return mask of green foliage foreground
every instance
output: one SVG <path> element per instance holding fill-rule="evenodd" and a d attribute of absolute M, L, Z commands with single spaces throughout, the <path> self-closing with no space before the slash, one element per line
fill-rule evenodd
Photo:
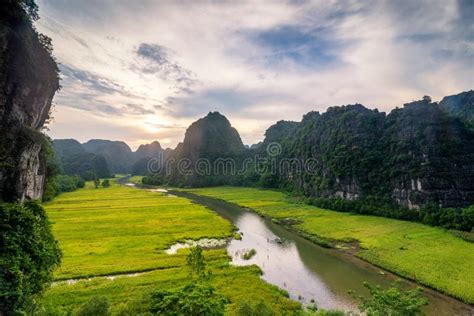
<path fill-rule="evenodd" d="M 51 232 L 51 226 L 42 207 L 37 202 L 28 202 L 24 204 L 0 204 L 0 315 L 8 315 L 29 311 L 33 306 L 34 297 L 43 292 L 45 287 L 52 279 L 52 270 L 59 265 L 61 254 L 58 245 Z"/>
<path fill-rule="evenodd" d="M 418 287 L 412 290 L 407 290 L 405 291 L 400 288 L 399 284 L 394 284 L 389 289 L 384 290 L 378 286 L 373 286 L 366 283 L 364 285 L 369 291 L 371 297 L 367 298 L 360 296 L 358 298 L 361 302 L 359 306 L 360 310 L 370 316 L 383 316 L 387 315 L 394 316 L 413 316 L 422 314 L 422 307 L 428 304 L 428 302 L 422 295 L 423 289 Z"/>

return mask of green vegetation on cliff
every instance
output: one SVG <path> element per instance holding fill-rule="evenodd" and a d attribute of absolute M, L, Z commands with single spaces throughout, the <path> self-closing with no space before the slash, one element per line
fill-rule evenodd
<path fill-rule="evenodd" d="M 295 159 L 303 162 L 311 160 L 310 170 L 280 168 L 278 172 L 272 174 L 275 180 L 263 182 L 278 187 L 301 192 L 312 197 L 339 197 L 352 200 L 371 196 L 390 200 L 394 203 L 411 208 L 434 202 L 445 207 L 456 206 L 467 206 L 474 201 L 472 177 L 474 177 L 474 132 L 468 129 L 464 123 L 448 114 L 436 103 L 432 103 L 428 96 L 422 100 L 406 104 L 402 108 L 393 110 L 390 114 L 381 113 L 376 110 L 370 110 L 359 104 L 339 107 L 331 107 L 324 113 L 313 112 L 306 114 L 296 130 L 278 123 L 267 131 L 267 138 L 281 145 L 281 154 L 275 158 L 278 164 L 287 159 Z"/>
<path fill-rule="evenodd" d="M 444 109 L 454 116 L 459 118 L 467 122 L 470 127 L 474 129 L 474 90 L 470 90 L 456 95 L 447 96 L 442 99 L 439 104 Z"/>

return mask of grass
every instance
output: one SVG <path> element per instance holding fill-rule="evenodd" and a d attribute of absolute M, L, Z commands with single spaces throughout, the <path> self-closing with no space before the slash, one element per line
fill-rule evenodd
<path fill-rule="evenodd" d="M 129 180 L 128 181 L 128 182 L 138 184 L 142 184 L 142 182 L 143 176 L 139 176 L 137 175 L 135 176 L 131 176 Z"/>
<path fill-rule="evenodd" d="M 256 250 L 252 248 L 251 250 L 245 252 L 242 257 L 245 260 L 250 260 L 255 254 L 256 256 Z"/>
<path fill-rule="evenodd" d="M 356 255 L 361 258 L 376 265 L 460 299 L 467 303 L 474 303 L 474 244 L 464 240 L 443 229 L 416 223 L 371 216 L 357 215 L 326 210 L 294 201 L 282 192 L 251 188 L 223 187 L 188 190 L 194 193 L 217 198 L 249 208 L 263 215 L 277 219 L 296 223 L 294 227 L 303 234 L 312 236 L 316 239 L 322 238 L 337 241 L 347 242 L 356 240 L 360 243 L 361 249 Z"/>
<path fill-rule="evenodd" d="M 181 250 L 175 255 L 169 255 L 164 252 L 171 244 L 189 239 L 232 237 L 232 224 L 204 207 L 192 203 L 187 199 L 167 196 L 160 193 L 119 186 L 113 181 L 111 187 L 95 189 L 89 182 L 84 189 L 62 194 L 50 203 L 44 205 L 53 224 L 53 233 L 58 240 L 64 255 L 61 266 L 55 273 L 56 281 L 68 279 L 98 277 L 91 280 L 84 280 L 71 285 L 64 283 L 56 284 L 46 291 L 42 304 L 66 311 L 73 310 L 95 295 L 104 295 L 109 299 L 116 313 L 124 304 L 130 304 L 143 298 L 151 290 L 157 288 L 169 288 L 181 286 L 187 277 L 186 256 L 188 250 Z M 260 280 L 260 270 L 256 267 L 233 267 L 228 264 L 230 260 L 224 250 L 206 250 L 204 254 L 213 274 L 212 281 L 218 291 L 227 296 L 231 302 L 229 309 L 230 313 L 241 298 L 263 297 L 277 310 L 291 310 L 299 308 L 299 304 L 286 298 L 280 290 Z M 120 276 L 112 280 L 102 276 L 136 272 L 150 271 L 134 277 Z"/>

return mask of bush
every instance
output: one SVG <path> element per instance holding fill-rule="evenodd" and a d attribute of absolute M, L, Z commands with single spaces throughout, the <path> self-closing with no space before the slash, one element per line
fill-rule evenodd
<path fill-rule="evenodd" d="M 225 310 L 225 306 L 228 302 L 226 298 L 223 295 L 216 293 L 214 287 L 206 282 L 200 281 L 186 285 L 180 289 L 172 291 L 167 291 L 159 290 L 153 293 L 151 299 L 151 313 L 158 315 L 173 315 L 217 316 L 224 315 Z"/>
<path fill-rule="evenodd" d="M 165 181 L 163 177 L 159 175 L 148 175 L 144 177 L 143 176 L 142 182 L 143 184 L 148 185 L 153 185 L 157 186 L 165 184 Z"/>
<path fill-rule="evenodd" d="M 25 312 L 32 308 L 34 298 L 42 292 L 48 283 L 52 281 L 52 271 L 60 264 L 61 253 L 57 243 L 51 232 L 51 227 L 44 210 L 37 202 L 30 201 L 23 204 L 0 204 L 0 307 L 0 315 L 7 315 Z"/>
<path fill-rule="evenodd" d="M 419 287 L 412 290 L 403 291 L 396 282 L 393 286 L 386 290 L 381 289 L 379 286 L 372 286 L 366 282 L 364 285 L 369 291 L 371 297 L 367 298 L 360 296 L 358 297 L 360 301 L 359 307 L 362 312 L 366 312 L 367 316 L 381 316 L 385 315 L 398 316 L 413 316 L 422 314 L 422 307 L 428 304 L 428 300 L 421 295 L 423 290 Z"/>
<path fill-rule="evenodd" d="M 464 209 L 444 208 L 440 208 L 436 203 L 428 203 L 419 210 L 411 210 L 395 204 L 387 199 L 376 197 L 366 197 L 366 198 L 354 201 L 347 200 L 339 198 L 310 198 L 305 201 L 310 204 L 323 208 L 343 212 L 348 212 L 367 215 L 373 215 L 397 219 L 421 222 L 421 223 L 433 226 L 439 226 L 445 228 L 470 232 L 474 227 L 474 205 Z"/>
<path fill-rule="evenodd" d="M 56 179 L 56 180 L 58 187 L 58 192 L 71 192 L 77 189 L 77 181 L 74 177 L 65 175 L 58 175 Z"/>
<path fill-rule="evenodd" d="M 245 252 L 242 256 L 243 259 L 246 260 L 250 260 L 255 254 L 256 256 L 256 250 L 252 248 L 251 250 Z"/>
<path fill-rule="evenodd" d="M 253 305 L 246 301 L 241 301 L 235 313 L 236 315 L 237 316 L 269 316 L 276 315 L 275 311 L 265 302 L 261 299 L 259 302 L 254 305 Z"/>
<path fill-rule="evenodd" d="M 66 192 L 71 192 L 79 188 L 83 188 L 85 186 L 85 182 L 80 176 L 76 175 L 72 176 L 60 174 L 50 179 L 46 182 L 45 188 L 42 200 L 45 201 L 49 201 L 53 199 L 53 198 L 61 193 Z"/>
<path fill-rule="evenodd" d="M 88 301 L 81 305 L 81 306 L 75 315 L 80 316 L 106 316 L 110 315 L 110 306 L 108 301 L 107 298 L 100 296 L 94 296 Z"/>
<path fill-rule="evenodd" d="M 102 181 L 101 185 L 105 188 L 111 187 L 110 186 L 110 181 L 107 179 L 106 179 Z"/>

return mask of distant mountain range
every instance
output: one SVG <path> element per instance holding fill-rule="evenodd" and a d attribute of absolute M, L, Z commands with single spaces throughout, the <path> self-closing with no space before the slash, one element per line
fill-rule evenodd
<path fill-rule="evenodd" d="M 157 141 L 147 145 L 141 145 L 134 153 L 123 141 L 91 140 L 82 145 L 73 140 L 54 140 L 55 148 L 64 165 L 64 169 L 70 172 L 70 157 L 80 155 L 82 160 L 92 166 L 102 166 L 104 158 L 111 173 L 122 173 L 147 174 L 149 158 L 161 155 L 169 162 L 186 161 L 188 170 L 200 170 L 190 174 L 181 171 L 175 162 L 162 175 L 169 184 L 181 186 L 203 186 L 229 184 L 236 185 L 257 185 L 297 191 L 313 197 L 339 197 L 350 200 L 373 196 L 384 197 L 410 208 L 416 208 L 431 201 L 443 206 L 464 206 L 474 203 L 474 90 L 443 98 L 439 103 L 432 102 L 428 96 L 395 109 L 388 114 L 367 108 L 359 104 L 331 107 L 324 113 L 308 112 L 300 122 L 281 121 L 268 128 L 263 141 L 250 147 L 244 146 L 238 132 L 222 114 L 213 112 L 193 123 L 186 131 L 183 142 L 174 149 L 163 150 Z M 312 170 L 295 170 L 288 167 L 272 173 L 270 164 L 277 166 L 291 162 L 312 161 Z M 224 174 L 214 162 L 232 157 L 236 168 L 244 171 Z M 263 164 L 251 159 L 256 156 L 267 159 Z M 211 170 L 203 163 L 203 159 L 212 165 Z"/>
<path fill-rule="evenodd" d="M 140 145 L 137 151 L 133 152 L 125 142 L 96 139 L 90 140 L 83 144 L 73 139 L 54 139 L 53 144 L 60 163 L 65 173 L 70 175 L 77 174 L 88 180 L 95 175 L 102 178 L 118 173 L 127 174 L 131 173 L 142 174 L 147 174 L 147 163 L 149 159 L 170 151 L 168 150 L 163 150 L 159 142 L 155 141 L 150 144 Z"/>

